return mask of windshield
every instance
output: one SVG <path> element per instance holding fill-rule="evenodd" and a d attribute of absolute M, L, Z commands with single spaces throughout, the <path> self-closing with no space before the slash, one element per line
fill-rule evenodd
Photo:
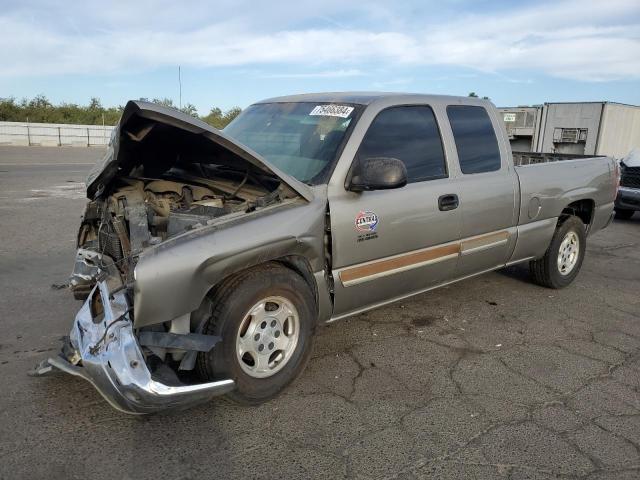
<path fill-rule="evenodd" d="M 282 171 L 305 183 L 312 184 L 325 183 L 332 170 L 338 152 L 346 138 L 350 125 L 355 122 L 354 118 L 357 112 L 357 106 L 345 104 L 299 103 L 270 103 L 253 105 L 248 108 L 224 129 L 224 132 L 261 155 Z"/>

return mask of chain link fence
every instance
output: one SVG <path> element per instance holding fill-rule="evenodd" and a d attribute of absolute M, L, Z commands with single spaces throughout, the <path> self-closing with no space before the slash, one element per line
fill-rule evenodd
<path fill-rule="evenodd" d="M 0 145 L 33 146 L 81 146 L 85 147 L 100 146 L 107 146 L 114 126 L 55 124 L 11 122 L 0 122 Z"/>

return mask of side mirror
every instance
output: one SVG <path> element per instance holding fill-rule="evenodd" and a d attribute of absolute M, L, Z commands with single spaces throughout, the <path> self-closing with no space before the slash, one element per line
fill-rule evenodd
<path fill-rule="evenodd" d="M 372 157 L 363 159 L 357 159 L 355 164 L 352 169 L 352 174 L 347 186 L 347 189 L 355 192 L 401 188 L 407 184 L 407 172 L 404 164 L 400 159 L 385 157 Z"/>

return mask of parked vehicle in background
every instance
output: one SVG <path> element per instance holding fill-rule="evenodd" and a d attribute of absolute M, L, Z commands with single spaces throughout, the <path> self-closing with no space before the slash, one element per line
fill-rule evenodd
<path fill-rule="evenodd" d="M 620 162 L 621 176 L 620 186 L 615 204 L 616 218 L 629 219 L 633 216 L 635 212 L 640 211 L 640 149 L 634 149 L 631 153 Z"/>
<path fill-rule="evenodd" d="M 148 413 L 224 394 L 241 403 L 259 403 L 275 396 L 302 371 L 310 355 L 315 327 L 513 263 L 529 262 L 534 282 L 550 288 L 564 288 L 577 277 L 585 254 L 587 237 L 610 224 L 619 177 L 616 162 L 607 157 L 576 158 L 550 157 L 537 161 L 514 160 L 498 111 L 489 101 L 466 97 L 372 93 L 326 93 L 274 98 L 250 106 L 222 132 L 178 111 L 142 102 L 128 102 L 107 154 L 87 180 L 88 202 L 78 236 L 78 251 L 70 285 L 76 296 L 86 300 L 76 317 L 61 356 L 49 358 L 36 372 L 45 373 L 54 367 L 90 381 L 114 407 L 128 413 Z"/>

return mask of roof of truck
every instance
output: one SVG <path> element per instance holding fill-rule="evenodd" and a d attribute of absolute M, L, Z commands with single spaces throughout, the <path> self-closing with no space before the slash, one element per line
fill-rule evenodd
<path fill-rule="evenodd" d="M 413 102 L 418 101 L 426 101 L 438 99 L 450 101 L 475 100 L 480 100 L 473 97 L 454 96 L 423 94 L 408 93 L 388 92 L 326 92 L 322 93 L 315 93 L 301 94 L 269 98 L 255 103 L 311 102 L 328 103 L 342 102 L 345 103 L 367 105 L 379 100 L 383 100 L 401 103 L 409 100 Z"/>

